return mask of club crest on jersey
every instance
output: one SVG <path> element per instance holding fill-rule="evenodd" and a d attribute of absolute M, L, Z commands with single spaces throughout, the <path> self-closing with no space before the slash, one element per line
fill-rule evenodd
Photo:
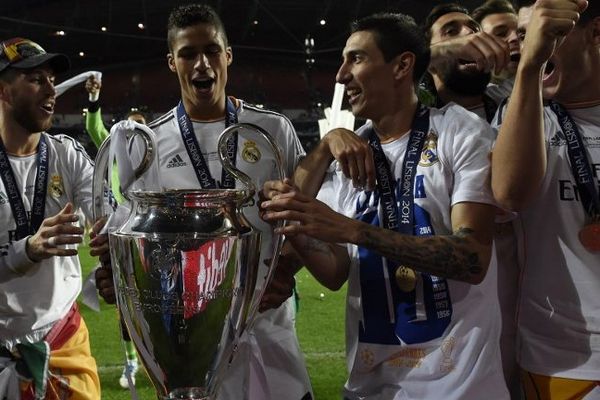
<path fill-rule="evenodd" d="M 246 141 L 243 146 L 242 154 L 242 158 L 247 162 L 252 164 L 258 162 L 261 158 L 261 153 L 257 146 L 254 142 L 250 141 Z"/>
<path fill-rule="evenodd" d="M 50 179 L 50 181 L 48 189 L 52 197 L 58 198 L 62 196 L 64 192 L 64 190 L 62 178 L 60 175 L 52 175 Z"/>
<path fill-rule="evenodd" d="M 426 167 L 430 167 L 438 162 L 437 149 L 438 136 L 436 134 L 432 129 L 428 134 L 425 141 L 419 164 L 419 166 Z"/>

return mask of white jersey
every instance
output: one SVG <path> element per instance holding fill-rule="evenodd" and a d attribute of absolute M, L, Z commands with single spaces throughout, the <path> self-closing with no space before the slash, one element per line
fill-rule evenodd
<path fill-rule="evenodd" d="M 254 345 L 242 347 L 234 359 L 234 364 L 227 373 L 219 393 L 219 399 L 239 400 L 246 397 L 241 393 L 249 390 L 244 382 L 248 379 L 249 359 L 262 360 L 263 371 L 266 376 L 271 399 L 300 399 L 311 390 L 308 374 L 295 332 L 295 313 L 293 299 L 289 298 L 280 308 L 259 314 L 250 339 Z M 174 109 L 149 125 L 156 135 L 160 167 L 160 179 L 165 189 L 198 189 L 200 185 L 182 139 Z M 284 172 L 291 177 L 297 163 L 304 153 L 291 122 L 283 115 L 251 106 L 240 100 L 237 110 L 238 122 L 258 125 L 272 135 L 283 151 Z M 277 173 L 275 158 L 271 149 L 256 133 L 240 133 L 237 148 L 236 167 L 251 177 L 257 188 L 261 189 L 264 182 L 280 178 Z M 222 167 L 217 154 L 217 143 L 219 135 L 225 128 L 225 119 L 212 122 L 202 122 L 192 121 L 194 132 L 203 155 L 212 176 L 218 183 L 221 179 Z M 266 275 L 267 269 L 264 261 L 272 257 L 271 227 L 259 218 L 257 205 L 252 205 L 244 211 L 250 222 L 263 232 L 259 278 Z"/>
<path fill-rule="evenodd" d="M 0 179 L 0 224 L 3 228 L 0 232 L 0 340 L 3 345 L 11 346 L 18 342 L 28 341 L 33 342 L 41 340 L 54 324 L 65 316 L 73 304 L 81 289 L 81 269 L 78 256 L 66 257 L 54 257 L 35 263 L 28 258 L 25 248 L 27 238 L 14 241 L 16 226 L 4 184 Z M 55 215 L 69 202 L 82 209 L 86 217 L 91 221 L 92 209 L 92 183 L 93 165 L 82 146 L 72 138 L 63 135 L 51 136 L 44 133 L 48 146 L 49 156 L 48 183 L 44 214 L 46 218 Z M 26 212 L 30 213 L 34 192 L 37 162 L 35 154 L 27 157 L 8 156 Z"/>
<path fill-rule="evenodd" d="M 363 248 L 348 245 L 351 261 L 348 288 L 346 326 L 349 379 L 345 386 L 345 397 L 352 400 L 364 399 L 373 400 L 473 399 L 486 398 L 497 400 L 508 398 L 501 369 L 499 349 L 500 318 L 496 290 L 496 271 L 491 269 L 481 284 L 477 285 L 421 275 L 418 281 L 416 294 L 400 292 L 393 278 L 394 268 L 382 257 Z M 439 110 L 431 109 L 429 132 L 415 176 L 415 230 L 425 235 L 448 235 L 452 233 L 450 214 L 453 205 L 463 202 L 494 204 L 488 180 L 489 170 L 488 154 L 494 137 L 490 125 L 453 103 Z M 346 216 L 380 226 L 381 209 L 378 192 L 370 193 L 354 189 L 350 180 L 346 179 L 335 162 L 318 197 Z M 403 160 L 408 140 L 407 135 L 382 147 L 396 181 L 397 199 Z"/>
<path fill-rule="evenodd" d="M 555 115 L 547 106 L 544 110 L 544 121 L 547 155 L 547 170 L 539 193 L 529 207 L 520 213 L 522 229 L 520 240 L 524 251 L 522 283 L 518 317 L 519 333 L 521 343 L 518 358 L 520 365 L 527 370 L 539 374 L 585 380 L 600 380 L 600 298 L 598 294 L 600 286 L 600 254 L 589 253 L 578 240 L 578 232 L 586 224 L 586 218 L 567 154 L 567 142 Z M 596 179 L 600 178 L 600 106 L 569 111 L 581 132 Z"/>

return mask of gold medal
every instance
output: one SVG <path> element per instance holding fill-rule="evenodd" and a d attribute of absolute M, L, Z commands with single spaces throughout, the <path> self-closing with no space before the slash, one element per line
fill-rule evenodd
<path fill-rule="evenodd" d="M 417 277 L 415 271 L 408 267 L 402 265 L 397 268 L 395 273 L 395 277 L 397 285 L 401 291 L 408 293 L 416 289 L 416 285 Z"/>
<path fill-rule="evenodd" d="M 600 221 L 597 217 L 590 223 L 585 225 L 579 232 L 579 239 L 583 246 L 590 252 L 600 252 Z"/>
<path fill-rule="evenodd" d="M 260 151 L 255 143 L 251 141 L 246 141 L 243 146 L 242 154 L 242 158 L 247 162 L 252 164 L 257 162 L 261 159 L 261 155 Z"/>

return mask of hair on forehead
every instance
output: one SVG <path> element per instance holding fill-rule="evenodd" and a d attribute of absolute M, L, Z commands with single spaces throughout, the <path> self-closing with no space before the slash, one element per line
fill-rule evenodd
<path fill-rule="evenodd" d="M 473 19 L 479 23 L 481 23 L 483 19 L 490 15 L 495 14 L 505 14 L 507 13 L 516 15 L 516 11 L 511 2 L 507 0 L 488 0 L 483 4 L 472 11 L 471 16 Z"/>
<path fill-rule="evenodd" d="M 172 50 L 172 45 L 174 41 L 177 31 L 182 29 L 201 24 L 206 24 L 214 26 L 217 31 L 221 36 L 225 46 L 228 46 L 228 40 L 224 25 L 219 16 L 213 8 L 206 4 L 188 4 L 186 5 L 179 6 L 172 10 L 169 16 L 167 25 L 169 50 Z"/>
<path fill-rule="evenodd" d="M 469 10 L 457 3 L 446 3 L 435 6 L 430 12 L 425 19 L 422 25 L 422 31 L 428 43 L 430 43 L 432 35 L 431 30 L 432 27 L 439 18 L 447 14 L 452 13 L 461 13 L 469 16 Z"/>
<path fill-rule="evenodd" d="M 383 55 L 385 62 L 389 62 L 395 57 L 406 52 L 412 52 L 415 56 L 415 64 L 413 74 L 414 82 L 418 82 L 427 68 L 430 58 L 430 52 L 429 47 L 420 33 L 418 26 L 412 17 L 404 14 L 396 13 L 378 13 L 360 19 L 355 21 L 351 24 L 351 33 L 355 33 L 361 31 L 367 31 L 372 33 L 377 46 Z"/>

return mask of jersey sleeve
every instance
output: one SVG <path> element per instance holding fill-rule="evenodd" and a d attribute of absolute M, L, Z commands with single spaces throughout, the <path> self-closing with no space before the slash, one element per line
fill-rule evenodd
<path fill-rule="evenodd" d="M 24 274 L 32 267 L 37 264 L 27 256 L 26 249 L 26 243 L 29 237 L 10 243 L 6 243 L 0 244 L 0 283 L 8 281 L 16 277 Z"/>
<path fill-rule="evenodd" d="M 281 142 L 285 165 L 284 169 L 288 178 L 292 176 L 296 167 L 300 161 L 305 156 L 305 152 L 302 146 L 295 130 L 291 122 L 285 117 L 281 117 L 281 128 L 284 134 L 282 144 Z"/>
<path fill-rule="evenodd" d="M 101 115 L 101 111 L 99 107 L 91 107 L 90 105 L 86 114 L 85 123 L 85 127 L 90 137 L 96 146 L 99 147 L 102 143 L 109 135 L 109 133 L 105 127 Z"/>
<path fill-rule="evenodd" d="M 453 175 L 453 187 L 451 195 L 451 205 L 463 202 L 470 202 L 490 204 L 496 206 L 491 190 L 490 179 L 490 154 L 495 135 L 493 130 L 487 122 L 456 106 L 447 110 L 441 128 L 445 140 L 443 141 L 445 160 L 449 165 Z"/>

